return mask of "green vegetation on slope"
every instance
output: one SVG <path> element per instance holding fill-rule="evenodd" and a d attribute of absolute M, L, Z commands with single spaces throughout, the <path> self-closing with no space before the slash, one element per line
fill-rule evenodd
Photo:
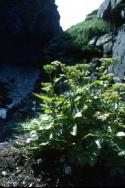
<path fill-rule="evenodd" d="M 88 43 L 92 38 L 97 36 L 97 37 L 109 32 L 110 30 L 110 28 L 108 24 L 101 19 L 100 19 L 96 17 L 93 18 L 84 22 L 82 22 L 76 25 L 71 27 L 71 28 L 66 31 L 70 36 L 74 45 L 77 47 L 83 48 L 88 45 Z"/>

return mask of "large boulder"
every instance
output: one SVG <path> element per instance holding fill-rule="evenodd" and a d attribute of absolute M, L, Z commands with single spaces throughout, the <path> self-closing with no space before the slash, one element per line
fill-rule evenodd
<path fill-rule="evenodd" d="M 113 42 L 114 38 L 113 37 L 113 33 L 111 32 L 109 33 L 108 33 L 104 35 L 99 38 L 97 39 L 99 40 L 97 40 L 95 45 L 98 47 L 102 48 L 103 53 L 103 57 L 108 57 L 112 56 L 112 52 Z"/>
<path fill-rule="evenodd" d="M 30 62 L 35 62 L 39 60 L 41 55 L 41 51 L 42 47 L 56 35 L 58 34 L 61 29 L 59 23 L 60 16 L 57 10 L 57 6 L 55 4 L 55 0 L 1 0 L 0 3 L 0 63 L 4 63 L 7 62 L 11 63 L 15 62 L 17 63 L 22 62 L 26 63 Z"/>

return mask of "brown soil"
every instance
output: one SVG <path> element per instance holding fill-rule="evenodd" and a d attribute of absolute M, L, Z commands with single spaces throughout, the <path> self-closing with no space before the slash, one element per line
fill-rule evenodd
<path fill-rule="evenodd" d="M 24 136 L 21 138 L 19 138 L 11 142 L 0 143 L 0 186 L 3 187 L 70 187 L 81 186 L 94 187 L 125 186 L 125 179 L 118 176 L 111 178 L 110 179 L 107 173 L 103 168 L 88 168 L 80 169 L 82 168 L 77 168 L 70 164 L 66 161 L 60 160 L 60 156 L 51 152 L 47 153 L 41 154 L 34 159 L 30 158 L 27 153 L 26 146 L 26 137 Z M 67 175 L 65 172 L 65 166 L 71 166 L 71 173 Z"/>

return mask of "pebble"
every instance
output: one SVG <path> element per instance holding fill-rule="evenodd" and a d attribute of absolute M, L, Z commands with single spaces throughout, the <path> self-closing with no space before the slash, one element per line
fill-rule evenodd
<path fill-rule="evenodd" d="M 5 119 L 6 119 L 7 115 L 7 109 L 1 108 L 0 109 L 0 118 Z"/>
<path fill-rule="evenodd" d="M 2 171 L 2 175 L 5 176 L 7 175 L 7 172 L 6 171 Z"/>
<path fill-rule="evenodd" d="M 70 166 L 65 166 L 64 171 L 66 176 L 67 175 L 71 175 L 72 171 Z"/>

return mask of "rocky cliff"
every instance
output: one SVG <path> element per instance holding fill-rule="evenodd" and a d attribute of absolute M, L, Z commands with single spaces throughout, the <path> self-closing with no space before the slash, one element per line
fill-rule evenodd
<path fill-rule="evenodd" d="M 19 63 L 20 62 L 29 63 L 39 61 L 41 56 L 42 50 L 41 52 L 42 47 L 56 35 L 58 34 L 61 29 L 59 23 L 59 18 L 60 20 L 59 14 L 57 10 L 57 6 L 55 4 L 55 0 L 5 0 L 1 0 L 0 3 L 0 63 L 11 62 Z"/>
<path fill-rule="evenodd" d="M 100 37 L 94 45 L 102 47 L 103 51 L 103 56 L 106 57 L 111 57 L 111 56 L 115 57 L 119 57 L 119 58 L 118 62 L 113 65 L 114 66 L 109 67 L 109 71 L 112 72 L 114 72 L 115 76 L 119 78 L 119 81 L 124 81 L 125 71 L 125 1 L 123 0 L 105 0 L 101 5 L 98 10 L 97 16 L 101 18 L 107 22 L 111 25 L 112 31 L 109 33 Z"/>
<path fill-rule="evenodd" d="M 58 35 L 62 31 L 59 22 L 60 17 L 55 4 L 55 0 L 1 0 L 0 3 L 0 139 L 5 138 L 11 131 L 14 126 L 23 118 L 32 113 L 33 101 L 33 95 L 32 93 L 35 89 L 40 77 L 41 62 L 43 57 L 42 50 L 45 44 L 47 44 L 53 37 Z M 33 65 L 38 65 L 40 62 L 40 68 Z"/>

